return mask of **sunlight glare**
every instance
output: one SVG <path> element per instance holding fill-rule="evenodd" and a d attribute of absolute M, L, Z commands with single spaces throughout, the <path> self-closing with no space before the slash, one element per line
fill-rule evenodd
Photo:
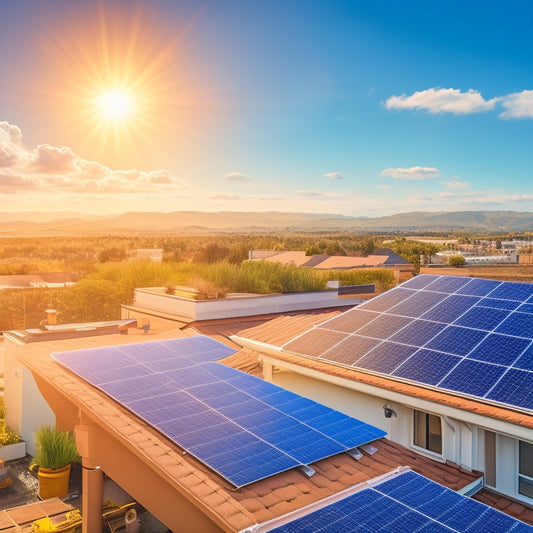
<path fill-rule="evenodd" d="M 101 96 L 100 101 L 101 112 L 103 113 L 106 118 L 118 120 L 126 118 L 131 112 L 131 103 L 129 98 L 124 92 L 116 91 L 109 91 Z"/>

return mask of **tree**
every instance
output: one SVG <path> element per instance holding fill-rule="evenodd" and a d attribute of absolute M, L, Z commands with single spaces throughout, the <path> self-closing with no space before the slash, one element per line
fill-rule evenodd
<path fill-rule="evenodd" d="M 449 257 L 448 263 L 450 267 L 461 267 L 465 265 L 466 264 L 466 260 L 463 255 L 457 254 L 459 255 L 454 255 Z"/>

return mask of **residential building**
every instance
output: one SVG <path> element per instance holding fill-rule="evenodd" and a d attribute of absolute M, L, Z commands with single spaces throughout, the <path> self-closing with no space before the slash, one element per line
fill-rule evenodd
<path fill-rule="evenodd" d="M 480 489 L 483 475 L 467 461 L 469 444 L 464 426 L 470 425 L 472 436 L 478 433 L 473 426 L 494 415 L 498 433 L 497 440 L 520 437 L 526 444 L 531 437 L 530 414 L 454 396 L 416 385 L 295 354 L 283 347 L 318 324 L 343 318 L 353 311 L 353 305 L 316 309 L 275 311 L 255 296 L 256 313 L 231 318 L 193 313 L 188 319 L 178 307 L 154 310 L 144 300 L 143 307 L 127 308 L 129 328 L 106 329 L 105 334 L 85 336 L 81 327 L 42 332 L 38 339 L 21 331 L 6 333 L 6 398 L 14 408 L 9 423 L 22 434 L 29 415 L 38 411 L 45 399 L 48 416 L 61 428 L 75 430 L 83 462 L 85 531 L 100 532 L 98 497 L 102 488 L 103 471 L 172 531 L 270 531 L 316 509 L 352 494 L 355 499 L 378 493 L 385 495 L 387 483 L 412 478 L 409 469 L 465 495 Z M 351 455 L 342 453 L 319 459 L 310 465 L 315 473 L 310 476 L 293 467 L 236 488 L 189 449 L 154 428 L 157 423 L 136 413 L 107 387 L 83 378 L 84 361 L 103 361 L 94 367 L 105 383 L 120 382 L 136 371 L 123 363 L 118 372 L 110 364 L 118 353 L 137 354 L 141 365 L 160 350 L 168 350 L 168 341 L 178 351 L 168 359 L 177 362 L 179 357 L 192 358 L 186 348 L 177 348 L 176 342 L 205 342 L 206 336 L 225 342 L 225 349 L 213 348 L 194 353 L 203 357 L 212 352 L 227 354 L 228 347 L 243 347 L 214 364 L 258 374 L 264 371 L 266 378 L 304 395 L 356 418 L 390 437 L 373 440 L 370 447 L 363 445 Z M 533 513 L 525 501 L 520 507 L 506 500 L 509 513 L 533 525 Z M 419 504 L 437 508 L 436 500 L 428 500 L 432 482 L 414 477 L 421 490 Z M 488 518 L 486 507 L 475 508 L 455 530 L 466 530 L 466 521 Z M 407 417 L 417 424 L 417 444 L 411 443 L 403 426 Z M 440 435 L 431 414 L 441 421 L 440 428 L 454 427 L 454 437 Z M 63 364 L 70 359 L 83 362 L 75 374 Z M 382 500 L 380 505 L 393 523 L 396 511 Z M 529 530 L 524 523 L 509 521 L 507 530 Z M 375 513 L 363 513 L 351 518 L 365 523 Z M 208 438 L 219 440 L 219 431 L 207 425 Z M 149 398 L 165 393 L 157 384 L 150 389 Z M 136 312 L 145 329 L 136 328 L 131 319 Z M 252 412 L 249 420 L 263 422 L 264 417 Z M 421 513 L 407 505 L 408 511 L 420 520 Z M 248 454 L 236 451 L 239 461 Z M 442 519 L 425 516 L 425 521 Z M 423 414 L 411 415 L 413 408 Z M 269 314 L 260 314 L 259 310 L 270 310 Z M 443 413 L 434 410 L 442 404 Z M 470 440 L 480 443 L 479 435 Z M 502 499 L 494 503 L 503 507 Z M 165 302 L 168 295 L 159 294 Z"/>
<path fill-rule="evenodd" d="M 421 275 L 355 308 L 310 329 L 298 332 L 282 319 L 244 331 L 232 338 L 237 343 L 260 354 L 266 379 L 347 413 L 357 411 L 364 420 L 385 430 L 390 439 L 420 454 L 441 462 L 451 461 L 468 470 L 485 472 L 485 486 L 531 506 L 533 501 L 533 285 L 458 277 Z M 288 331 L 285 337 L 280 337 L 280 331 Z"/>

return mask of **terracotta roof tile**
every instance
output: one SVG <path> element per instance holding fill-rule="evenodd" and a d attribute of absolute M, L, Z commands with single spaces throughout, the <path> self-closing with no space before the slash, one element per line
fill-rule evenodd
<path fill-rule="evenodd" d="M 336 256 L 330 256 L 314 268 L 322 269 L 346 269 L 364 267 L 378 267 L 387 261 L 388 257 L 387 255 L 370 255 L 366 257 Z"/>

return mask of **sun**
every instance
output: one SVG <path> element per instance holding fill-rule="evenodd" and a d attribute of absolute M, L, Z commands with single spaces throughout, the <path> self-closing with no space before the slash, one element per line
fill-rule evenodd
<path fill-rule="evenodd" d="M 115 121 L 127 119 L 132 113 L 132 104 L 131 99 L 124 91 L 116 90 L 110 90 L 101 95 L 98 101 L 100 111 L 104 118 L 106 119 Z"/>
<path fill-rule="evenodd" d="M 66 14 L 59 31 L 44 31 L 38 41 L 44 53 L 42 82 L 34 91 L 65 137 L 65 142 L 83 158 L 93 160 L 113 169 L 138 167 L 147 168 L 176 150 L 176 139 L 183 141 L 179 146 L 186 154 L 190 149 L 192 137 L 213 117 L 218 101 L 211 83 L 207 83 L 201 68 L 197 69 L 189 52 L 188 36 L 196 18 L 171 21 L 162 18 L 157 10 L 147 10 L 142 2 L 133 2 L 135 9 L 124 9 L 121 2 L 107 2 L 98 0 L 83 8 L 83 16 Z"/>

